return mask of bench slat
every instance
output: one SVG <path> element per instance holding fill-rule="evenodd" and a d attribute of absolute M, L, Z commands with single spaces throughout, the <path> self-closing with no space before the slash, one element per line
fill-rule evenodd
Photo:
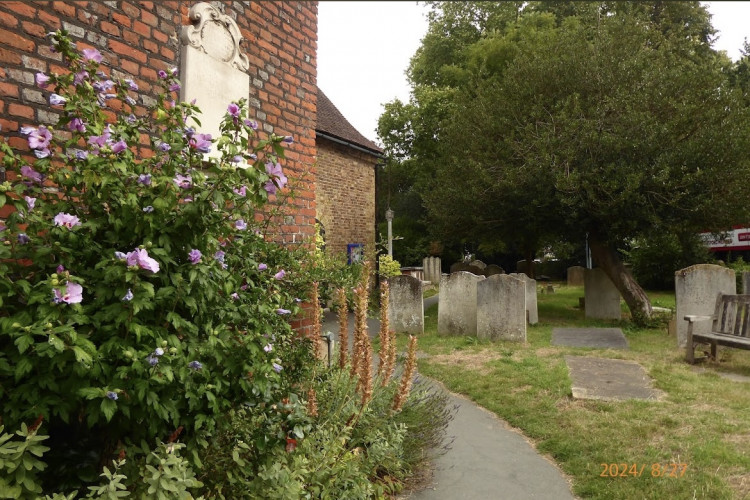
<path fill-rule="evenodd" d="M 721 345 L 743 349 L 750 349 L 750 338 L 739 337 L 734 335 L 718 334 L 712 333 L 693 334 L 694 341 L 699 341 L 702 339 L 708 341 L 715 341 Z"/>

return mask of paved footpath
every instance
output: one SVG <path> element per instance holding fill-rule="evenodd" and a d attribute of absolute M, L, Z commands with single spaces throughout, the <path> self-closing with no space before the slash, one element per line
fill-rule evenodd
<path fill-rule="evenodd" d="M 411 500 L 514 500 L 537 499 L 562 500 L 575 498 L 571 493 L 570 486 L 558 468 L 540 455 L 522 435 L 511 428 L 506 422 L 462 396 L 450 393 L 450 404 L 458 407 L 454 418 L 448 425 L 446 439 L 452 442 L 449 450 L 434 461 L 432 477 L 423 489 L 402 497 Z M 326 313 L 323 325 L 323 331 L 339 332 L 334 314 Z M 378 320 L 368 320 L 368 331 L 371 337 L 378 335 Z M 436 296 L 425 300 L 425 310 L 439 300 Z M 353 317 L 349 318 L 350 335 L 353 328 Z"/>

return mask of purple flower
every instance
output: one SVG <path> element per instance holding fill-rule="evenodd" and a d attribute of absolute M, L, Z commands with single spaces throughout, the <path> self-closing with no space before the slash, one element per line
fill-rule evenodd
<path fill-rule="evenodd" d="M 193 370 L 196 371 L 202 370 L 203 366 L 201 362 L 195 360 L 188 363 L 188 367 Z"/>
<path fill-rule="evenodd" d="M 46 88 L 49 82 L 50 78 L 50 77 L 45 74 L 41 72 L 37 72 L 35 75 L 35 82 L 38 87 L 42 88 Z"/>
<path fill-rule="evenodd" d="M 53 301 L 56 303 L 65 303 L 69 304 L 80 303 L 82 300 L 82 286 L 75 283 L 68 282 L 66 286 L 62 289 L 53 289 Z"/>
<path fill-rule="evenodd" d="M 154 352 L 154 355 L 159 356 L 160 356 L 164 355 L 164 351 L 163 348 L 159 347 L 157 347 Z"/>
<path fill-rule="evenodd" d="M 239 196 L 243 196 L 242 197 L 246 196 L 246 193 L 247 189 L 245 185 L 242 185 L 239 189 L 235 188 L 233 188 L 233 192 Z"/>
<path fill-rule="evenodd" d="M 205 134 L 199 133 L 190 138 L 189 143 L 190 147 L 201 153 L 209 153 L 211 148 L 211 134 Z"/>
<path fill-rule="evenodd" d="M 68 124 L 68 128 L 72 131 L 85 132 L 86 128 L 84 122 L 79 118 L 73 118 Z"/>
<path fill-rule="evenodd" d="M 96 82 L 91 85 L 97 92 L 102 93 L 106 93 L 113 89 L 115 85 L 113 81 L 109 79 L 100 82 Z"/>
<path fill-rule="evenodd" d="M 157 74 L 158 74 L 158 77 L 162 79 L 166 79 L 167 77 L 167 73 L 163 70 L 159 70 Z"/>
<path fill-rule="evenodd" d="M 281 308 L 277 308 L 279 309 L 276 309 L 276 313 L 280 315 L 284 315 L 292 313 L 291 312 L 291 310 Z"/>
<path fill-rule="evenodd" d="M 125 253 L 117 251 L 114 252 L 115 258 L 116 258 L 120 260 L 124 260 L 128 257 L 127 256 Z"/>
<path fill-rule="evenodd" d="M 151 213 L 154 211 L 154 207 L 149 205 L 149 206 L 144 207 L 142 210 L 144 213 Z"/>
<path fill-rule="evenodd" d="M 300 303 L 303 301 L 299 298 L 294 298 L 295 303 Z"/>
<path fill-rule="evenodd" d="M 112 152 L 116 154 L 118 154 L 123 151 L 127 149 L 127 145 L 124 140 L 120 140 L 112 145 Z"/>
<path fill-rule="evenodd" d="M 229 104 L 227 108 L 227 112 L 232 116 L 236 118 L 239 117 L 240 109 L 238 105 L 233 102 Z"/>
<path fill-rule="evenodd" d="M 58 265 L 56 268 L 56 272 L 59 274 L 61 274 L 65 272 L 65 267 L 62 265 Z"/>
<path fill-rule="evenodd" d="M 173 181 L 177 186 L 183 189 L 191 188 L 192 184 L 192 179 L 190 175 L 184 176 L 180 174 L 176 174 Z"/>
<path fill-rule="evenodd" d="M 186 127 L 184 131 L 185 135 L 188 139 L 190 139 L 194 136 L 195 132 L 195 129 L 192 127 Z"/>
<path fill-rule="evenodd" d="M 158 357 L 157 357 L 152 354 L 150 354 L 146 359 L 150 366 L 156 366 L 159 362 L 159 361 Z"/>
<path fill-rule="evenodd" d="M 240 219 L 236 221 L 235 224 L 236 229 L 240 230 L 244 230 L 247 229 L 247 223 L 242 219 Z"/>
<path fill-rule="evenodd" d="M 148 270 L 154 273 L 158 272 L 160 269 L 159 263 L 148 255 L 147 249 L 135 249 L 134 251 L 130 252 L 125 255 L 126 262 L 128 266 L 137 266 L 140 268 Z"/>
<path fill-rule="evenodd" d="M 109 399 L 113 401 L 119 400 L 118 399 L 118 394 L 112 391 L 107 391 L 106 396 Z"/>
<path fill-rule="evenodd" d="M 284 273 L 286 272 L 282 269 L 274 275 L 274 277 L 276 280 L 280 280 L 284 278 L 286 273 Z"/>
<path fill-rule="evenodd" d="M 283 142 L 287 144 L 292 144 L 294 141 L 292 136 L 286 136 L 283 138 Z"/>
<path fill-rule="evenodd" d="M 130 301 L 132 300 L 134 296 L 131 290 L 132 289 L 128 289 L 126 293 L 121 299 L 121 301 L 126 301 L 124 302 Z"/>
<path fill-rule="evenodd" d="M 239 294 L 236 292 L 235 292 L 231 294 L 230 297 L 233 301 L 235 301 L 239 299 Z"/>
<path fill-rule="evenodd" d="M 181 87 L 179 83 L 173 83 L 168 87 L 169 91 L 175 92 L 179 91 Z"/>
<path fill-rule="evenodd" d="M 261 263 L 258 265 L 258 269 L 259 271 L 263 271 L 267 269 L 268 267 L 265 263 Z"/>
<path fill-rule="evenodd" d="M 240 163 L 243 161 L 243 157 L 240 155 L 235 155 L 231 160 L 232 163 Z"/>
<path fill-rule="evenodd" d="M 102 54 L 97 50 L 92 48 L 82 49 L 82 54 L 85 60 L 89 61 L 92 60 L 97 63 L 101 63 L 102 59 Z"/>
<path fill-rule="evenodd" d="M 171 148 L 170 144 L 163 142 L 162 142 L 158 145 L 158 149 L 163 152 L 165 152 L 171 150 Z"/>
<path fill-rule="evenodd" d="M 44 177 L 40 173 L 36 171 L 30 166 L 25 165 L 21 167 L 20 171 L 23 177 L 25 177 L 33 181 L 38 183 L 42 183 Z"/>
<path fill-rule="evenodd" d="M 270 195 L 275 195 L 277 190 L 277 187 L 272 180 L 269 180 L 264 183 L 263 187 L 266 192 Z"/>
<path fill-rule="evenodd" d="M 288 181 L 287 177 L 283 173 L 281 165 L 278 163 L 274 163 L 269 162 L 265 165 L 267 173 L 279 188 L 284 188 Z M 275 187 L 271 193 L 268 188 L 264 186 L 265 189 L 271 194 L 275 194 Z"/>
<path fill-rule="evenodd" d="M 77 86 L 81 84 L 88 76 L 88 72 L 86 71 L 82 71 L 75 74 L 73 83 Z"/>
<path fill-rule="evenodd" d="M 137 182 L 143 185 L 151 185 L 152 177 L 150 174 L 140 174 L 138 178 Z"/>
<path fill-rule="evenodd" d="M 111 144 L 111 130 L 109 124 L 104 130 L 102 134 L 98 136 L 93 135 L 88 137 L 88 144 L 93 146 L 97 152 L 102 148 L 110 144 Z"/>
<path fill-rule="evenodd" d="M 24 244 L 26 244 L 30 242 L 30 238 L 24 233 L 19 233 L 17 238 L 19 243 L 23 245 Z"/>
<path fill-rule="evenodd" d="M 41 126 L 37 129 L 29 127 L 24 127 L 20 130 L 22 134 L 28 134 L 28 144 L 31 149 L 46 149 L 50 144 L 52 137 L 51 133 L 45 126 Z"/>
<path fill-rule="evenodd" d="M 56 226 L 61 226 L 69 229 L 82 224 L 77 216 L 66 213 L 60 212 L 54 218 L 54 222 Z"/>
<path fill-rule="evenodd" d="M 176 67 L 172 67 L 170 70 L 171 75 L 176 76 L 178 73 L 178 68 Z"/>
<path fill-rule="evenodd" d="M 50 105 L 56 106 L 57 105 L 62 105 L 66 103 L 67 99 L 60 95 L 55 93 L 52 93 L 49 99 Z"/>
<path fill-rule="evenodd" d="M 215 259 L 220 262 L 223 263 L 225 259 L 225 255 L 226 255 L 224 251 L 218 250 L 214 255 L 214 259 Z"/>
<path fill-rule="evenodd" d="M 35 205 L 36 199 L 37 198 L 26 196 L 24 196 L 25 201 L 27 202 L 27 206 L 29 211 L 33 210 Z"/>
<path fill-rule="evenodd" d="M 34 150 L 34 153 L 36 157 L 41 159 L 43 158 L 47 158 L 50 154 L 50 150 L 48 149 L 44 149 L 40 150 Z"/>
<path fill-rule="evenodd" d="M 88 158 L 88 153 L 87 151 L 79 150 L 75 150 L 75 155 L 76 159 L 80 160 L 84 160 Z"/>
<path fill-rule="evenodd" d="M 273 362 L 272 365 L 273 370 L 279 373 L 283 370 L 283 367 L 277 363 Z"/>
<path fill-rule="evenodd" d="M 243 123 L 247 126 L 253 129 L 253 130 L 257 130 L 258 126 L 257 122 L 252 120 L 246 119 Z"/>
<path fill-rule="evenodd" d="M 199 250 L 195 249 L 191 249 L 191 250 L 188 255 L 188 260 L 189 258 L 190 263 L 194 265 L 200 262 L 202 255 L 202 254 Z"/>
<path fill-rule="evenodd" d="M 129 96 L 127 96 L 126 95 L 125 100 L 130 106 L 135 106 L 136 104 L 136 100 Z"/>
<path fill-rule="evenodd" d="M 266 344 L 263 349 L 266 353 L 270 353 L 273 349 L 273 346 L 270 344 Z"/>
<path fill-rule="evenodd" d="M 133 91 L 137 91 L 138 89 L 138 85 L 131 79 L 127 79 L 123 81 L 128 85 L 129 89 Z"/>

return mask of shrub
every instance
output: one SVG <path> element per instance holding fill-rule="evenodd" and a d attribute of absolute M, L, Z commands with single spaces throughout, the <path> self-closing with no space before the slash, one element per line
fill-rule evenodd
<path fill-rule="evenodd" d="M 146 459 L 141 443 L 156 443 L 183 427 L 188 460 L 199 467 L 198 451 L 215 428 L 216 418 L 247 402 L 264 408 L 286 396 L 293 385 L 306 377 L 310 349 L 293 336 L 287 318 L 300 310 L 294 299 L 302 278 L 297 258 L 254 231 L 253 214 L 262 209 L 269 196 L 288 182 L 279 164 L 287 138 L 274 136 L 258 141 L 243 101 L 229 104 L 218 141 L 193 129 L 197 107 L 172 100 L 179 86 L 175 71 L 159 73 L 162 93 L 146 117 L 127 116 L 137 88 L 133 82 L 112 80 L 99 70 L 100 55 L 93 48 L 77 53 L 64 31 L 52 34 L 53 46 L 69 65 L 69 74 L 36 76 L 39 85 L 51 91 L 50 104 L 62 114 L 55 128 L 23 128 L 36 159 L 32 165 L 2 141 L 2 163 L 19 177 L 0 186 L 0 203 L 13 207 L 0 232 L 0 419 L 8 429 L 17 429 L 41 416 L 49 433 L 46 469 L 39 474 L 43 488 L 79 489 L 98 480 L 99 472 L 121 452 Z M 108 122 L 108 106 L 116 100 L 126 111 Z M 217 146 L 222 158 L 206 160 L 202 154 Z M 141 140 L 146 139 L 153 154 L 143 154 Z M 138 468 L 137 458 L 125 467 Z"/>
<path fill-rule="evenodd" d="M 379 268 L 378 272 L 380 276 L 384 278 L 401 275 L 401 267 L 399 262 L 395 260 L 390 256 L 386 254 L 381 254 L 379 257 Z"/>
<path fill-rule="evenodd" d="M 647 289 L 656 290 L 665 290 L 674 289 L 674 277 L 675 271 L 700 263 L 711 262 L 711 257 L 707 249 L 697 235 L 689 234 L 656 233 L 638 241 L 627 254 L 628 260 L 632 265 L 633 275 L 640 285 Z"/>

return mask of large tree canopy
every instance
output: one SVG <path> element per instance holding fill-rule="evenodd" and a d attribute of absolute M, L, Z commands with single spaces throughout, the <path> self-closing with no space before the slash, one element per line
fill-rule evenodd
<path fill-rule="evenodd" d="M 643 321 L 652 313 L 648 299 L 623 266 L 616 251 L 626 242 L 655 230 L 674 231 L 724 230 L 731 224 L 750 220 L 748 207 L 750 162 L 748 109 L 738 88 L 743 75 L 727 58 L 710 49 L 712 30 L 707 12 L 698 2 L 533 2 L 521 9 L 520 4 L 435 4 L 429 33 L 412 62 L 413 101 L 406 108 L 412 114 L 403 123 L 431 124 L 427 130 L 408 129 L 409 142 L 390 141 L 396 135 L 381 134 L 389 150 L 400 144 L 401 154 L 420 175 L 417 184 L 430 222 L 446 236 L 483 239 L 495 238 L 531 251 L 555 239 L 581 241 L 588 236 L 595 259 L 622 293 L 636 321 Z M 426 119 L 421 99 L 426 92 L 433 96 L 429 107 L 439 110 L 438 118 Z M 439 32 L 447 39 L 430 38 Z M 409 146 L 422 143 L 422 150 Z"/>

